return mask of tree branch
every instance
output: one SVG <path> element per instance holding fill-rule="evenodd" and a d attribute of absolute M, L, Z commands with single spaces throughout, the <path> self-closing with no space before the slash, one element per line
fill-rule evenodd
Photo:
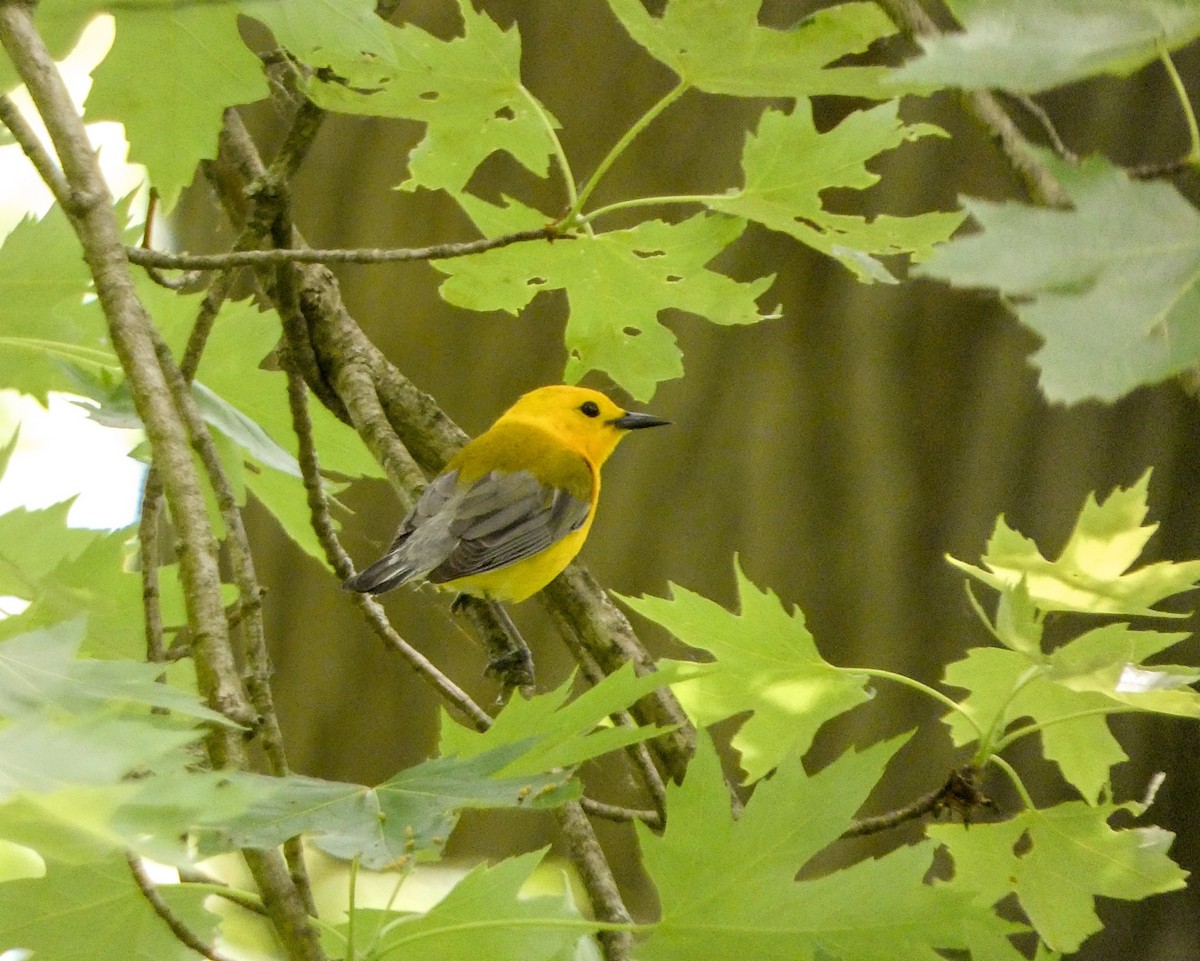
<path fill-rule="evenodd" d="M 219 952 L 190 929 L 173 911 L 163 898 L 158 889 L 146 872 L 141 860 L 131 852 L 126 852 L 126 859 L 135 882 L 148 903 L 167 925 L 178 940 L 189 948 L 212 961 L 231 961 L 227 957 Z"/>
<path fill-rule="evenodd" d="M 569 235 L 560 235 L 556 225 L 551 224 L 544 227 L 488 238 L 462 242 L 452 242 L 416 248 L 315 249 L 311 248 L 281 248 L 261 250 L 235 250 L 227 253 L 211 254 L 170 253 L 134 246 L 125 248 L 130 262 L 146 268 L 212 270 L 246 267 L 262 268 L 292 263 L 377 264 L 448 259 L 472 255 L 518 243 L 540 240 L 569 240 Z"/>
<path fill-rule="evenodd" d="M 960 814 L 965 824 L 970 822 L 974 813 L 982 808 L 995 808 L 994 802 L 983 794 L 979 787 L 980 771 L 976 768 L 968 767 L 951 772 L 943 786 L 894 811 L 860 820 L 841 835 L 842 839 L 869 835 L 894 828 L 906 822 L 931 814 L 937 815 L 946 810 L 955 811 Z"/>
<path fill-rule="evenodd" d="M 82 122 L 26 4 L 0 3 L 0 41 L 28 89 L 53 142 L 70 195 L 65 206 L 83 251 L 114 350 L 125 373 L 133 402 L 142 422 L 182 544 L 179 572 L 184 586 L 198 682 L 210 706 L 242 724 L 253 719 L 232 652 L 221 597 L 217 552 L 189 442 L 188 433 L 154 343 L 153 325 L 134 287 L 113 201 Z M 244 855 L 269 907 L 274 927 L 290 956 L 298 961 L 326 961 L 297 889 L 276 852 L 248 852 Z M 214 767 L 243 766 L 245 758 L 239 732 L 220 727 L 211 731 L 206 743 Z M 62 191 L 62 181 L 50 183 Z"/>

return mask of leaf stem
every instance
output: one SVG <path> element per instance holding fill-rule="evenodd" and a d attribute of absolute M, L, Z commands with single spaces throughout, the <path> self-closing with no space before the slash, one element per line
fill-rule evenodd
<path fill-rule="evenodd" d="M 1190 146 L 1186 160 L 1190 165 L 1200 165 L 1200 129 L 1185 86 L 1164 43 L 1160 39 L 1157 44 L 1159 57 L 1165 68 L 1173 86 L 1183 111 L 1189 134 Z"/>
<path fill-rule="evenodd" d="M 564 221 L 569 224 L 575 221 L 598 184 L 616 161 L 624 152 L 636 137 L 645 129 L 669 106 L 681 97 L 691 86 L 682 80 L 636 121 L 614 145 L 600 163 L 571 205 Z"/>
<path fill-rule="evenodd" d="M 586 226 L 599 217 L 622 210 L 650 206 L 676 204 L 699 204 L 707 206 L 714 200 L 729 198 L 730 194 L 702 194 L 698 195 L 670 195 L 633 198 L 612 203 L 596 209 L 587 214 L 577 217 L 572 223 Z"/>
<path fill-rule="evenodd" d="M 1036 811 L 1037 807 L 1016 770 L 1008 762 L 998 755 L 993 754 L 988 760 L 1006 773 L 1027 808 L 1032 811 Z"/>
<path fill-rule="evenodd" d="M 500 918 L 462 922 L 417 931 L 410 935 L 391 942 L 378 953 L 379 961 L 414 943 L 432 937 L 444 937 L 448 934 L 472 931 L 486 931 L 497 928 L 508 930 L 515 928 L 559 929 L 574 929 L 584 933 L 608 931 L 641 934 L 652 933 L 657 925 L 646 924 L 605 922 L 581 918 Z"/>
<path fill-rule="evenodd" d="M 1130 713 L 1137 713 L 1140 709 L 1129 706 L 1116 706 L 1114 707 L 1096 708 L 1065 715 L 1047 721 L 1031 723 L 1006 734 L 995 742 L 994 751 L 1002 751 L 1016 741 L 1053 725 L 1093 716 Z"/>
<path fill-rule="evenodd" d="M 557 134 L 554 124 L 545 109 L 535 96 L 523 85 L 519 85 L 519 89 L 537 115 L 544 128 L 552 144 L 552 154 L 563 178 L 569 207 L 573 211 L 578 200 L 575 178 L 565 151 Z"/>
<path fill-rule="evenodd" d="M 855 667 L 838 669 L 851 673 L 857 673 L 888 680 L 907 686 L 924 694 L 940 702 L 952 711 L 961 715 L 970 725 L 982 739 L 984 735 L 984 731 L 975 718 L 958 703 L 948 696 L 937 690 L 919 681 L 904 675 L 880 669 Z"/>
<path fill-rule="evenodd" d="M 1043 666 L 1035 664 L 1025 671 L 1018 679 L 1007 697 L 1000 706 L 985 734 L 981 732 L 980 739 L 980 745 L 973 760 L 977 766 L 982 766 L 990 756 L 1000 749 L 993 741 L 1001 730 L 1007 708 L 1025 685 L 1043 673 Z"/>
<path fill-rule="evenodd" d="M 346 949 L 345 954 L 346 961 L 356 961 L 355 940 L 355 928 L 356 920 L 355 915 L 356 887 L 360 862 L 360 858 L 356 855 L 349 862 L 348 889 Z"/>

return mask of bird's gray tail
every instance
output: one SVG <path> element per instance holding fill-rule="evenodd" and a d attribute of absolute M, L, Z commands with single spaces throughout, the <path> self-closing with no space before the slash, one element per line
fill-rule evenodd
<path fill-rule="evenodd" d="M 359 573 L 345 581 L 343 585 L 344 589 L 360 593 L 381 594 L 405 583 L 413 578 L 417 573 L 407 559 L 399 552 L 389 552 Z"/>

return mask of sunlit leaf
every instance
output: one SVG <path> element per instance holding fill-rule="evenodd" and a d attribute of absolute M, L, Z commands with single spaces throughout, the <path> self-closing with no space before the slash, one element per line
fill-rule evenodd
<path fill-rule="evenodd" d="M 879 215 L 869 220 L 857 215 L 834 213 L 825 208 L 821 193 L 832 188 L 866 189 L 879 181 L 879 176 L 866 168 L 866 161 L 907 141 L 944 133 L 930 124 L 905 125 L 899 121 L 897 101 L 853 113 L 828 132 L 820 133 L 814 126 L 810 102 L 801 99 L 790 114 L 772 110 L 764 111 L 756 132 L 747 136 L 743 159 L 745 186 L 709 201 L 712 208 L 764 224 L 837 259 L 861 280 L 894 280 L 873 257 L 905 254 L 919 260 L 927 257 L 936 244 L 948 239 L 964 218 L 960 212 L 931 212 L 908 217 Z"/>
<path fill-rule="evenodd" d="M 681 376 L 684 367 L 674 334 L 659 321 L 660 312 L 674 308 L 725 325 L 754 323 L 767 317 L 755 303 L 771 284 L 773 276 L 742 284 L 708 268 L 709 262 L 743 233 L 745 221 L 721 216 L 699 215 L 677 224 L 648 220 L 633 228 L 541 244 L 520 244 L 491 250 L 481 255 L 437 262 L 433 266 L 449 277 L 441 286 L 442 297 L 453 304 L 479 311 L 500 310 L 515 314 L 529 304 L 540 291 L 565 290 L 570 310 L 564 338 L 570 356 L 565 377 L 575 382 L 591 370 L 603 370 L 638 400 L 649 400 L 659 382 Z"/>
<path fill-rule="evenodd" d="M 930 836 L 947 847 L 954 860 L 954 886 L 976 891 L 984 902 L 991 903 L 1013 892 L 1042 939 L 1051 949 L 1068 953 L 1076 951 L 1085 939 L 1102 927 L 1094 909 L 1096 897 L 1136 900 L 1183 887 L 1185 874 L 1166 854 L 1174 835 L 1157 827 L 1114 829 L 1106 822 L 1121 809 L 1140 813 L 1140 805 L 1090 805 L 1072 801 L 1049 809 L 1025 810 L 1005 822 L 969 825 L 941 824 L 927 826 Z"/>
<path fill-rule="evenodd" d="M 116 36 L 110 53 L 94 72 L 94 85 L 85 106 L 88 120 L 107 119 L 121 121 L 130 144 L 130 160 L 144 164 L 166 210 L 174 206 L 181 190 L 191 182 L 200 160 L 214 158 L 225 109 L 265 98 L 269 89 L 261 62 L 242 40 L 237 23 L 238 9 L 236 3 L 142 3 L 117 5 L 112 11 L 116 19 Z M 156 83 L 146 83 L 147 76 L 158 78 Z"/>
<path fill-rule="evenodd" d="M 558 689 L 528 698 L 512 698 L 495 718 L 491 727 L 484 733 L 454 722 L 443 709 L 439 753 L 444 756 L 473 757 L 503 745 L 524 745 L 526 750 L 499 773 L 509 776 L 573 767 L 591 758 L 666 733 L 662 728 L 612 726 L 608 721 L 609 715 L 625 710 L 640 698 L 678 679 L 680 673 L 672 664 L 665 665 L 658 671 L 638 676 L 629 663 L 571 700 L 567 699 L 575 678 L 569 678 Z"/>
<path fill-rule="evenodd" d="M 1193 588 L 1200 582 L 1200 561 L 1152 563 L 1130 571 L 1158 524 L 1142 525 L 1147 512 L 1147 496 L 1150 471 L 1127 489 L 1118 488 L 1101 503 L 1090 494 L 1058 559 L 1046 560 L 1034 542 L 1010 528 L 1002 517 L 998 519 L 981 568 L 949 557 L 950 563 L 999 591 L 1012 590 L 1023 582 L 1031 600 L 1041 610 L 1145 616 L 1178 616 L 1154 609 L 1154 603 Z"/>
<path fill-rule="evenodd" d="M 683 81 L 708 92 L 750 97 L 780 96 L 803 97 L 819 94 L 838 94 L 887 99 L 892 95 L 883 83 L 884 68 L 873 66 L 829 66 L 848 55 L 862 52 L 876 40 L 896 33 L 895 25 L 875 3 L 850 2 L 815 11 L 788 29 L 775 29 L 759 24 L 760 0 L 669 0 L 658 17 L 647 11 L 640 0 L 609 0 L 609 5 L 632 37 L 657 59 L 668 65 Z"/>
<path fill-rule="evenodd" d="M 704 727 L 744 711 L 754 711 L 732 740 L 750 781 L 763 777 L 787 754 L 806 751 L 819 728 L 828 720 L 869 699 L 865 676 L 836 668 L 822 658 L 798 608 L 788 611 L 773 592 L 759 590 L 735 567 L 741 612 L 735 614 L 710 600 L 672 584 L 672 598 L 621 598 L 636 612 L 662 625 L 687 645 L 709 652 L 717 663 L 694 666 L 695 677 L 673 687 L 693 722 Z"/>
<path fill-rule="evenodd" d="M 312 0 L 274 4 L 261 1 L 246 5 L 246 12 L 269 25 L 279 41 L 304 63 L 318 69 L 309 81 L 308 93 L 317 105 L 336 112 L 410 119 L 426 123 L 425 136 L 409 155 L 409 178 L 401 186 L 405 189 L 426 188 L 461 192 L 479 164 L 496 151 L 504 151 L 539 177 L 548 174 L 554 119 L 522 85 L 520 73 L 521 42 L 516 28 L 503 29 L 486 13 L 477 12 L 468 0 L 458 0 L 458 10 L 463 22 L 463 35 L 444 41 L 412 24 L 395 26 L 367 16 L 368 2 L 331 3 Z"/>

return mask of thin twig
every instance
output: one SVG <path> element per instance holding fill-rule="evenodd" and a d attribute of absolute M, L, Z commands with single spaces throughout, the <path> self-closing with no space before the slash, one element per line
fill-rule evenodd
<path fill-rule="evenodd" d="M 286 365 L 289 405 L 298 442 L 298 459 L 306 492 L 312 525 L 331 567 L 343 581 L 354 573 L 353 563 L 342 547 L 329 514 L 328 503 L 323 484 L 307 406 L 307 392 L 303 378 L 290 366 Z M 486 730 L 492 723 L 491 717 L 464 691 L 422 654 L 405 641 L 391 625 L 381 605 L 368 595 L 355 595 L 355 599 L 372 629 L 388 647 L 400 653 L 425 680 L 432 685 L 439 695 L 455 708 L 479 731 Z"/>
<path fill-rule="evenodd" d="M 556 226 L 551 225 L 490 238 L 440 244 L 416 248 L 395 248 L 329 249 L 295 248 L 235 251 L 217 254 L 170 253 L 133 246 L 127 248 L 128 259 L 139 266 L 172 269 L 216 270 L 234 267 L 273 267 L 279 264 L 297 263 L 374 264 L 447 259 L 471 255 L 527 241 L 570 239 L 558 234 Z"/>
<path fill-rule="evenodd" d="M 661 813 L 652 810 L 642 809 L 635 809 L 600 801 L 584 796 L 579 799 L 579 803 L 584 811 L 592 816 L 620 823 L 639 821 L 645 824 L 653 830 L 661 830 L 665 823 Z"/>
<path fill-rule="evenodd" d="M 578 801 L 570 801 L 556 811 L 556 820 L 566 840 L 572 863 L 577 871 L 587 893 L 597 920 L 619 924 L 631 924 L 632 918 L 622 899 L 610 866 L 600 846 L 592 826 Z M 627 961 L 632 952 L 632 936 L 629 932 L 609 930 L 596 933 L 608 961 Z"/>
<path fill-rule="evenodd" d="M 0 120 L 7 128 L 61 207 L 69 213 L 75 206 L 73 190 L 52 156 L 45 148 L 34 130 L 9 95 L 1 95 L 0 100 Z"/>
<path fill-rule="evenodd" d="M 1006 92 L 1018 103 L 1039 123 L 1052 149 L 1059 158 L 1072 165 L 1079 165 L 1080 157 L 1066 145 L 1052 119 L 1044 108 L 1029 95 L 1021 92 Z"/>
<path fill-rule="evenodd" d="M 970 823 L 975 812 L 982 808 L 995 808 L 994 804 L 979 788 L 979 769 L 969 767 L 951 772 L 945 784 L 939 788 L 894 811 L 856 821 L 853 826 L 841 835 L 842 839 L 864 836 L 889 830 L 909 821 L 931 814 L 937 815 L 946 810 L 958 812 L 965 823 Z"/>
<path fill-rule="evenodd" d="M 219 952 L 195 933 L 177 916 L 161 895 L 157 887 L 147 873 L 140 859 L 131 852 L 126 852 L 126 859 L 135 882 L 146 900 L 157 914 L 168 926 L 177 939 L 189 948 L 212 961 L 230 961 L 227 957 Z"/>

